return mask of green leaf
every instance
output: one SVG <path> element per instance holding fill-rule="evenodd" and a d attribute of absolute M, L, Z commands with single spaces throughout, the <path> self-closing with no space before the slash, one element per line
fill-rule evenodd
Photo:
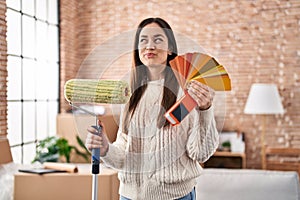
<path fill-rule="evenodd" d="M 79 136 L 77 134 L 76 138 L 79 145 L 85 150 L 85 154 L 88 156 L 92 155 L 91 154 L 90 152 L 86 147 Z"/>
<path fill-rule="evenodd" d="M 66 161 L 66 162 L 70 162 L 70 156 L 72 151 L 74 150 L 76 154 L 82 157 L 88 162 L 89 160 L 90 153 L 85 147 L 83 143 L 78 136 L 76 138 L 78 143 L 85 151 L 84 153 L 80 151 L 74 146 L 70 145 L 66 139 L 64 138 L 59 138 L 55 136 L 50 136 L 52 137 L 48 137 L 43 140 L 39 141 L 37 144 L 36 151 L 36 155 L 33 161 L 31 162 L 35 162 L 38 161 L 42 163 L 45 162 L 58 162 L 60 156 L 61 156 L 65 157 Z"/>

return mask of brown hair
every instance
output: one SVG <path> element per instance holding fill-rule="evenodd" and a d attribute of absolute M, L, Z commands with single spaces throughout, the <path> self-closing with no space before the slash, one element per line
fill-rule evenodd
<path fill-rule="evenodd" d="M 178 90 L 178 83 L 174 74 L 170 66 L 169 65 L 169 61 L 173 59 L 177 56 L 177 47 L 175 37 L 173 32 L 170 26 L 167 22 L 160 18 L 147 18 L 140 23 L 137 29 L 135 36 L 133 56 L 133 65 L 130 82 L 131 86 L 132 95 L 130 99 L 125 108 L 125 111 L 123 117 L 123 124 L 122 128 L 124 133 L 128 134 L 128 125 L 130 120 L 134 113 L 137 106 L 147 87 L 148 77 L 148 73 L 147 68 L 141 61 L 139 57 L 139 48 L 138 50 L 140 32 L 145 26 L 152 23 L 156 23 L 162 28 L 166 35 L 168 39 L 168 47 L 172 54 L 167 56 L 167 66 L 164 71 L 165 77 L 163 95 L 160 112 L 157 119 L 157 123 L 158 129 L 169 125 L 170 123 L 164 118 L 164 114 L 176 101 Z"/>

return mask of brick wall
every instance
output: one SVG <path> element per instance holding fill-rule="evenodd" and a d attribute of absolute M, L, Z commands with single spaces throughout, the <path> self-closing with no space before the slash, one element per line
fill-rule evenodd
<path fill-rule="evenodd" d="M 100 55 L 106 52 L 109 58 L 109 52 L 118 52 L 111 39 L 118 35 L 122 38 L 126 31 L 132 31 L 142 19 L 152 16 L 158 16 L 167 20 L 176 32 L 194 41 L 207 52 L 217 58 L 229 71 L 232 81 L 233 90 L 227 94 L 221 107 L 226 107 L 218 114 L 225 117 L 223 130 L 239 130 L 245 132 L 247 144 L 247 168 L 260 168 L 260 148 L 261 116 L 245 115 L 243 111 L 251 84 L 256 83 L 274 83 L 278 85 L 285 110 L 285 115 L 267 116 L 266 137 L 266 145 L 273 147 L 299 147 L 300 143 L 300 76 L 300 2 L 296 0 L 235 1 L 229 0 L 210 1 L 206 0 L 199 1 L 195 0 L 159 1 L 127 1 L 117 0 L 113 1 L 87 0 L 61 0 L 61 72 L 62 88 L 66 80 L 76 77 L 103 77 L 107 78 L 124 76 L 130 67 L 131 63 L 129 54 L 121 55 L 110 67 Z M 128 41 L 116 41 L 120 49 L 124 48 L 132 38 L 128 37 Z M 61 95 L 61 111 L 64 112 L 69 108 Z M 105 47 L 105 41 L 111 42 Z M 101 49 L 101 45 L 107 49 Z"/>
<path fill-rule="evenodd" d="M 80 51 L 78 48 L 78 40 L 77 36 L 79 35 L 79 30 L 77 29 L 77 25 L 79 20 L 77 11 L 78 6 L 75 0 L 69 1 L 60 1 L 60 6 L 61 10 L 60 14 L 60 58 L 61 56 L 60 63 L 61 61 L 60 70 L 60 78 L 61 82 L 60 86 L 61 88 L 60 92 L 61 100 L 61 110 L 64 110 L 68 108 L 67 102 L 64 100 L 63 89 L 64 83 L 68 80 L 74 77 L 77 72 L 79 63 L 78 60 L 77 55 L 80 55 Z"/>
<path fill-rule="evenodd" d="M 7 99 L 6 101 L 7 93 L 7 51 L 6 32 L 7 28 L 6 27 L 6 21 L 5 17 L 6 9 L 6 5 L 5 1 L 0 1 L 0 137 L 7 134 Z"/>

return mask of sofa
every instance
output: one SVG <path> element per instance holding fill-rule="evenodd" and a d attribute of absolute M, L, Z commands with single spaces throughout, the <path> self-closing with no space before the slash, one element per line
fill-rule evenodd
<path fill-rule="evenodd" d="M 299 178 L 297 172 L 291 171 L 275 171 L 261 170 L 239 169 L 225 169 L 205 168 L 201 176 L 197 180 L 196 192 L 197 200 L 300 200 Z"/>

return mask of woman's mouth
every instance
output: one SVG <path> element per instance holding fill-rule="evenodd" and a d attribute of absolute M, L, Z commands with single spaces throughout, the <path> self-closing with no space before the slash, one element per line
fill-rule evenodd
<path fill-rule="evenodd" d="M 153 53 L 147 53 L 143 55 L 145 56 L 145 57 L 149 59 L 150 58 L 154 58 L 155 56 L 155 54 Z"/>

